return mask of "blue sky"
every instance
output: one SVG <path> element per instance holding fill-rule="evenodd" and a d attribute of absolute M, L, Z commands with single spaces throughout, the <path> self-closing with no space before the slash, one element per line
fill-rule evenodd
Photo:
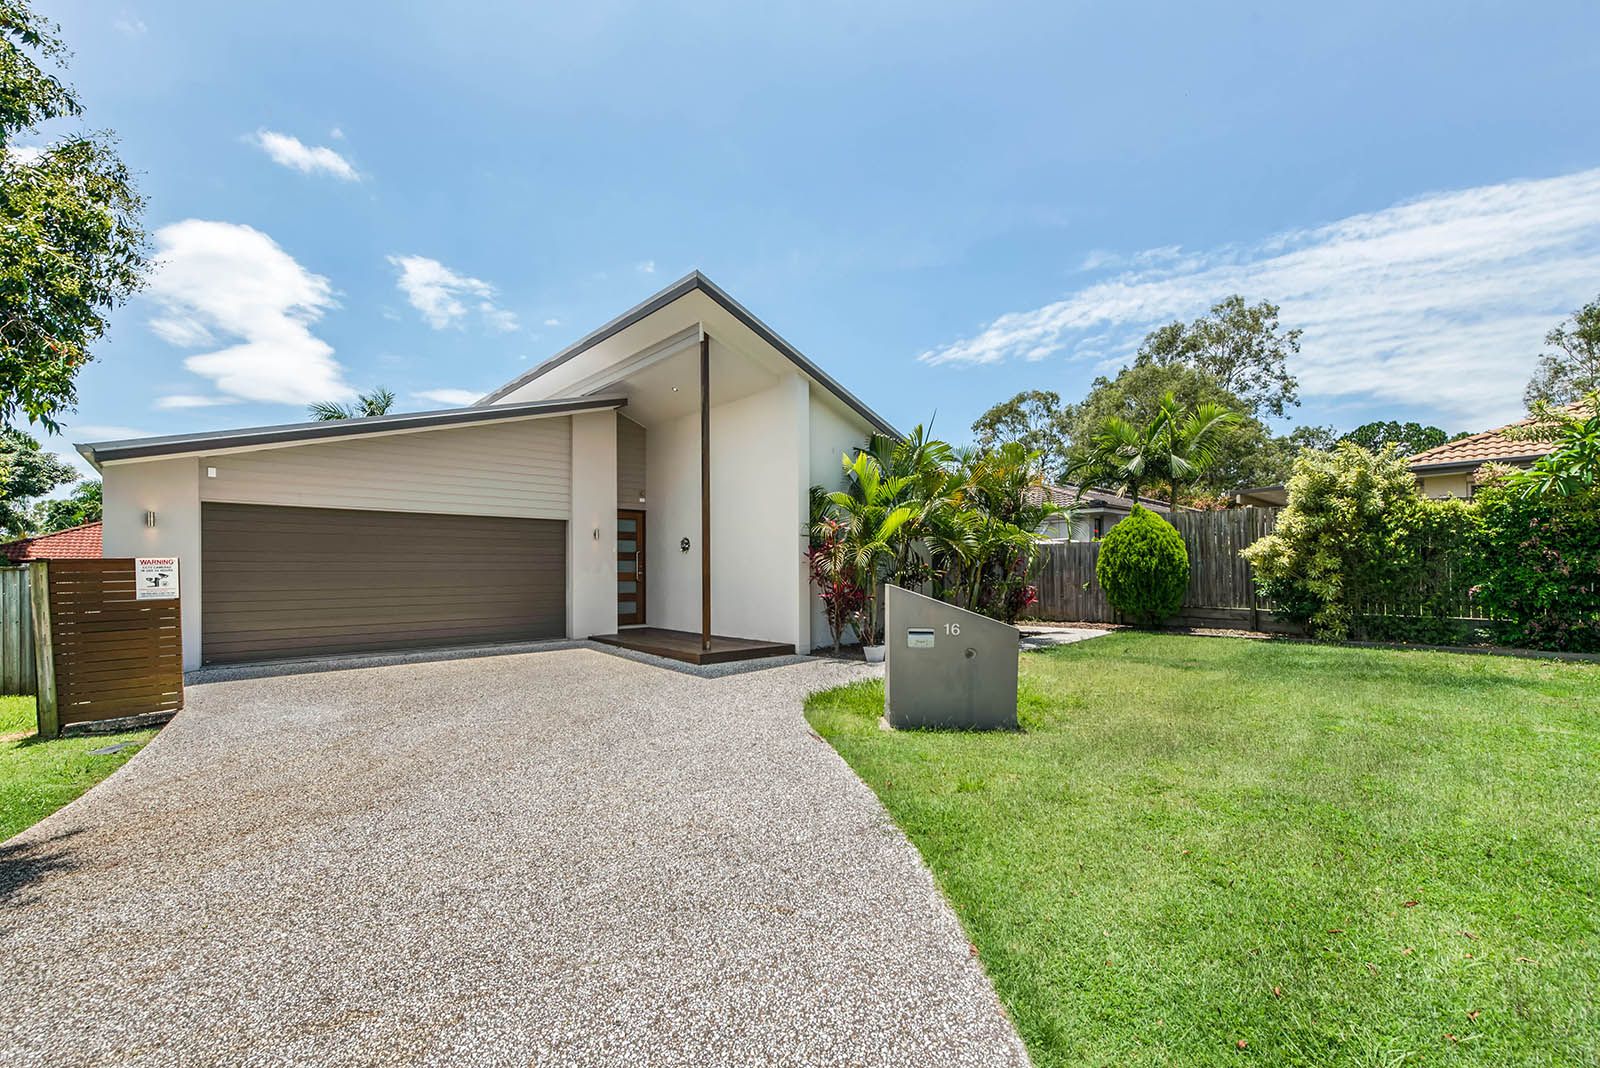
<path fill-rule="evenodd" d="M 1369 418 L 1416 418 L 1469 430 L 1514 417 L 1543 332 L 1600 290 L 1600 133 L 1591 111 L 1600 75 L 1600 6 L 1589 3 L 1248 4 L 858 4 L 200 3 L 39 0 L 76 52 L 70 71 L 95 126 L 115 129 L 147 195 L 164 265 L 147 293 L 117 313 L 58 448 L 68 441 L 300 420 L 306 400 L 387 384 L 411 410 L 484 393 L 695 266 L 703 270 L 899 426 L 928 419 L 956 439 L 986 406 L 1024 388 L 1052 388 L 1075 400 L 1095 374 L 1117 367 L 1152 324 L 1197 313 L 1230 291 L 1283 304 L 1286 323 L 1305 327 L 1300 420 L 1349 427 Z"/>

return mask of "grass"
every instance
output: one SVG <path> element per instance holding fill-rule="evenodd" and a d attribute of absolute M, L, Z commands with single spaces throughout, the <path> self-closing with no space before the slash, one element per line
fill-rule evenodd
<path fill-rule="evenodd" d="M 32 697 L 0 696 L 0 842 L 13 836 L 73 800 L 118 769 L 156 734 L 155 728 L 111 734 L 84 734 L 43 741 L 35 735 L 35 703 Z M 134 743 L 116 753 L 96 755 L 90 751 L 121 743 Z"/>
<path fill-rule="evenodd" d="M 924 856 L 967 931 L 1038 1065 L 1600 1065 L 1600 665 L 1123 632 L 1023 658 L 1020 733 L 882 732 L 882 683 L 860 683 L 814 696 L 807 718 L 872 788 Z"/>

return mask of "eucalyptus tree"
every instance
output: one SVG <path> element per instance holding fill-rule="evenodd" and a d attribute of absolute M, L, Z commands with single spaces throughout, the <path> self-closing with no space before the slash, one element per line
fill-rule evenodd
<path fill-rule="evenodd" d="M 107 330 L 109 313 L 141 288 L 150 268 L 147 237 L 141 223 L 144 204 L 110 134 L 68 130 L 42 146 L 17 146 L 18 136 L 40 137 L 47 122 L 77 119 L 85 110 L 74 90 L 45 66 L 59 67 L 68 53 L 55 24 L 33 12 L 24 0 L 0 0 L 0 424 L 10 425 L 19 415 L 54 432 L 60 429 L 57 417 L 76 405 L 76 376 L 92 357 L 91 347 Z"/>

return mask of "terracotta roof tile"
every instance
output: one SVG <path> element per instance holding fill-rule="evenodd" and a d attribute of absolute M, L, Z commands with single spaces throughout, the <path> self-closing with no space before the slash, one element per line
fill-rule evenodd
<path fill-rule="evenodd" d="M 1533 421 L 1531 417 L 1511 424 L 1469 436 L 1422 451 L 1407 458 L 1411 469 L 1456 465 L 1478 465 L 1492 461 L 1528 463 L 1552 450 L 1552 443 L 1529 440 L 1521 440 L 1506 436 L 1506 431 L 1530 425 Z"/>
<path fill-rule="evenodd" d="M 0 552 L 13 563 L 44 559 L 90 558 L 97 559 L 102 556 L 102 522 L 96 521 L 64 530 L 0 544 Z"/>

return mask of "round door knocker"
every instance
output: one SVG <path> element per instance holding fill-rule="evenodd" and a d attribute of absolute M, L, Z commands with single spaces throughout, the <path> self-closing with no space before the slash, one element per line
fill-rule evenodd
<path fill-rule="evenodd" d="M 690 539 L 687 537 L 683 537 L 680 542 L 680 550 L 684 553 L 689 553 L 691 546 Z"/>

